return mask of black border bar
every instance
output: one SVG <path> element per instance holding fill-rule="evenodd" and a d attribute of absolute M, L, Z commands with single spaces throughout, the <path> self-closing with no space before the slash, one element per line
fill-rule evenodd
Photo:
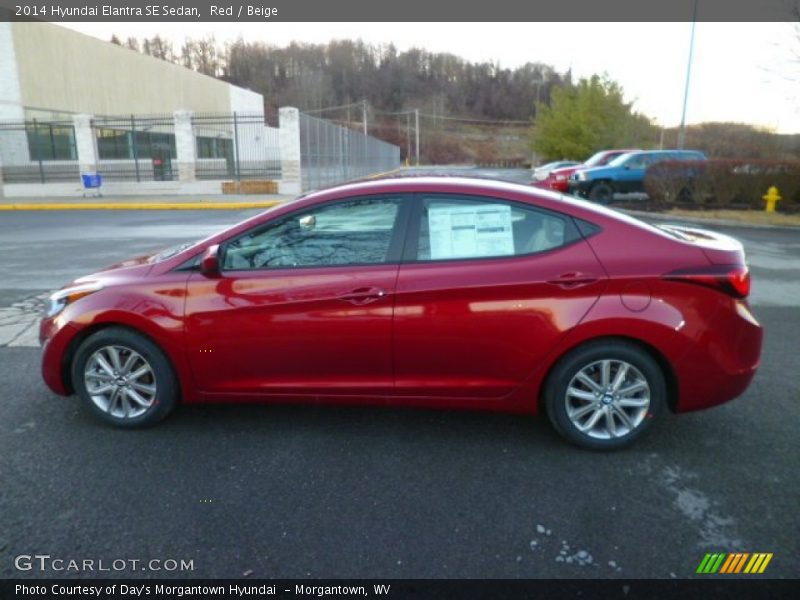
<path fill-rule="evenodd" d="M 697 4 L 697 21 L 747 22 L 796 21 L 800 12 L 800 0 L 435 0 L 151 0 L 0 0 L 0 20 L 26 20 L 60 22 L 263 22 L 499 22 L 512 21 L 549 22 L 643 22 L 691 21 Z"/>
<path fill-rule="evenodd" d="M 439 600 L 493 600 L 516 599 L 571 600 L 700 600 L 765 598 L 780 600 L 800 597 L 800 579 L 784 580 L 751 578 L 712 577 L 687 580 L 609 580 L 586 579 L 564 580 L 260 580 L 256 579 L 188 580 L 63 579 L 59 580 L 0 580 L 0 597 L 5 600 L 35 598 L 66 600 L 84 600 L 88 598 L 107 600 L 126 599 L 165 600 L 173 598 L 214 598 L 247 600 L 335 598 L 339 599 L 364 598 L 394 600 L 421 600 L 431 598 Z M 344 588 L 360 587 L 365 587 L 366 595 L 340 592 Z M 375 586 L 383 586 L 384 593 L 376 593 Z M 339 592 L 321 593 L 326 587 Z M 140 590 L 139 594 L 131 593 L 131 587 Z M 165 586 L 160 594 L 158 586 Z"/>

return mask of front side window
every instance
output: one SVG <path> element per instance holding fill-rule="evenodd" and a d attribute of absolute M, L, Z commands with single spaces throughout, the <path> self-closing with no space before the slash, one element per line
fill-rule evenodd
<path fill-rule="evenodd" d="M 561 215 L 499 200 L 458 197 L 433 197 L 424 199 L 417 249 L 417 260 L 428 261 L 458 259 L 504 257 L 544 252 L 572 242 L 579 235 L 570 219 Z"/>
<path fill-rule="evenodd" d="M 633 169 L 642 169 L 649 165 L 653 160 L 653 156 L 646 154 L 641 154 L 633 156 L 627 163 L 625 163 L 628 168 Z"/>
<path fill-rule="evenodd" d="M 223 258 L 223 270 L 260 269 L 294 267 L 315 267 L 378 264 L 387 262 L 401 200 L 397 198 L 364 198 L 329 205 L 294 214 L 238 238 L 226 245 Z"/>

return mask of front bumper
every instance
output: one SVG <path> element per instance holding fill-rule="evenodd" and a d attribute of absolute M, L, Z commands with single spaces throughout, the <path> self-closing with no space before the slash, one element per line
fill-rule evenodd
<path fill-rule="evenodd" d="M 68 366 L 68 352 L 72 342 L 80 331 L 75 326 L 56 316 L 52 318 L 43 318 L 40 324 L 39 340 L 42 346 L 41 372 L 46 385 L 56 394 L 66 396 L 71 395 L 72 391 L 68 386 L 64 376 L 65 370 Z"/>
<path fill-rule="evenodd" d="M 592 183 L 591 181 L 587 181 L 577 180 L 570 179 L 567 183 L 568 193 L 572 195 L 584 197 L 587 196 Z"/>

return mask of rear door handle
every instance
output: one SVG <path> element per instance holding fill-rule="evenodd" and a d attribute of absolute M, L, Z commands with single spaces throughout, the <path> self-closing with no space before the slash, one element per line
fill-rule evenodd
<path fill-rule="evenodd" d="M 577 272 L 573 272 L 560 275 L 556 278 L 546 282 L 552 285 L 555 285 L 563 289 L 573 289 L 588 285 L 597 281 L 598 277 L 589 274 Z"/>
<path fill-rule="evenodd" d="M 383 289 L 375 287 L 364 287 L 362 288 L 358 288 L 342 294 L 338 298 L 356 305 L 362 305 L 370 303 L 380 299 L 387 295 Z"/>

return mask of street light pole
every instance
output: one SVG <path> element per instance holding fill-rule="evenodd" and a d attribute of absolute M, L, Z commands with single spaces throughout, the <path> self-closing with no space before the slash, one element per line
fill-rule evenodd
<path fill-rule="evenodd" d="M 536 85 L 537 92 L 536 93 L 536 104 L 535 106 L 536 110 L 535 114 L 538 119 L 538 106 L 540 102 L 541 94 L 541 89 L 543 82 L 544 84 L 544 79 L 540 79 L 531 82 Z"/>
<path fill-rule="evenodd" d="M 686 75 L 683 104 L 681 121 L 679 130 L 677 143 L 678 149 L 683 149 L 685 142 L 685 122 L 687 105 L 689 88 L 691 76 L 691 70 L 693 59 L 693 54 L 695 33 L 695 29 L 697 17 L 698 0 L 694 0 L 693 16 L 690 43 Z"/>
<path fill-rule="evenodd" d="M 419 166 L 419 159 L 420 155 L 419 148 L 419 109 L 415 109 L 415 135 L 416 141 L 415 139 L 416 153 L 416 166 Z"/>

